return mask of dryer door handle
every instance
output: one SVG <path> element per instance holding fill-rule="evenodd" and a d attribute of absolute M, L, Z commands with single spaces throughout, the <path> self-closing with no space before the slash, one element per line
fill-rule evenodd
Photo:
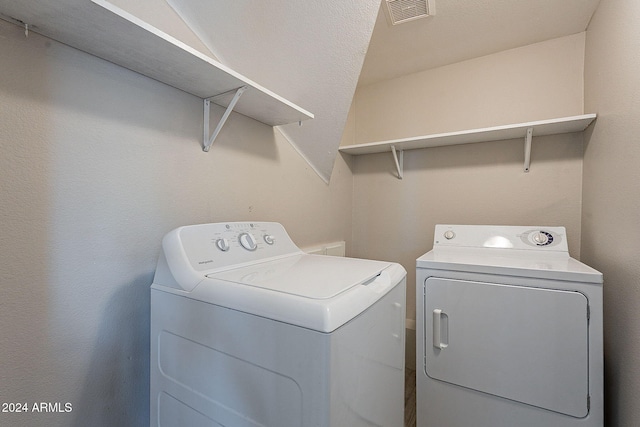
<path fill-rule="evenodd" d="M 439 309 L 433 309 L 433 346 L 439 349 L 445 349 L 448 345 L 448 316 Z M 443 326 L 445 329 L 443 332 Z"/>

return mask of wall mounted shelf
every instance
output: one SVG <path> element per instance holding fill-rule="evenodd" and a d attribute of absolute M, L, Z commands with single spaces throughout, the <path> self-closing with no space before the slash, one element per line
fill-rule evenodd
<path fill-rule="evenodd" d="M 239 89 L 246 87 L 241 99 L 231 107 L 234 111 L 266 124 L 273 126 L 299 122 L 314 118 L 313 114 L 229 68 L 121 9 L 105 0 L 92 0 L 76 7 L 70 7 L 63 2 L 44 0 L 35 0 L 24 2 L 9 0 L 0 0 L 0 12 L 11 21 L 27 25 L 30 31 L 36 32 L 186 92 L 228 109 Z M 203 147 L 208 147 L 210 136 L 205 136 Z"/>
<path fill-rule="evenodd" d="M 398 177 L 402 179 L 403 173 L 397 152 L 402 156 L 404 150 L 494 141 L 524 138 L 525 142 L 525 173 L 529 170 L 530 149 L 532 136 L 540 136 L 584 131 L 596 118 L 596 114 L 586 114 L 582 115 L 530 122 L 460 131 L 427 135 L 415 137 L 375 142 L 342 146 L 338 150 L 348 154 L 357 155 L 392 152 L 398 173 Z"/>

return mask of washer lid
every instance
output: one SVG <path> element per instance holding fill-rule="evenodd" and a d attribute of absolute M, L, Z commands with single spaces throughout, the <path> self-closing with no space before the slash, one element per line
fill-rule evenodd
<path fill-rule="evenodd" d="M 217 273 L 206 275 L 211 278 L 312 299 L 330 299 L 350 288 L 376 277 L 379 273 L 391 264 L 387 262 L 340 257 L 300 254 L 273 261 L 265 262 Z"/>
<path fill-rule="evenodd" d="M 387 293 L 401 283 L 405 283 L 406 271 L 399 264 L 368 260 L 303 254 L 291 256 L 207 275 L 189 292 L 157 284 L 152 285 L 152 289 L 169 292 L 196 300 L 258 316 L 326 333 L 332 332 L 371 307 Z"/>

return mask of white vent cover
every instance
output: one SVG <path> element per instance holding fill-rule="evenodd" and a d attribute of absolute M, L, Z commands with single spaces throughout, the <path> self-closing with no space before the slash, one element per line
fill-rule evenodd
<path fill-rule="evenodd" d="M 429 16 L 435 15 L 435 5 L 434 0 L 385 0 L 387 14 L 390 24 L 394 25 Z"/>

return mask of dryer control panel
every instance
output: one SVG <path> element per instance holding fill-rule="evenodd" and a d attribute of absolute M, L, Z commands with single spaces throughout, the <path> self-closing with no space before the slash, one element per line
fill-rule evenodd
<path fill-rule="evenodd" d="M 440 224 L 435 227 L 434 247 L 459 247 L 513 249 L 564 252 L 568 252 L 568 247 L 566 239 L 566 231 L 564 227 L 516 226 L 459 225 L 448 225 Z"/>

